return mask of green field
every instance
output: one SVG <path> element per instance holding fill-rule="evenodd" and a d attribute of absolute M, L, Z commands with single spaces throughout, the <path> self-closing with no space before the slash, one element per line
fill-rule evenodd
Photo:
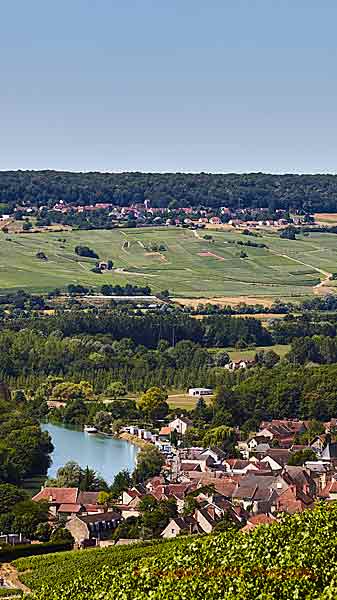
<path fill-rule="evenodd" d="M 300 237 L 295 241 L 280 239 L 277 234 L 265 233 L 259 238 L 251 238 L 235 232 L 206 231 L 213 236 L 213 242 L 202 239 L 206 232 L 172 228 L 149 228 L 105 231 L 70 231 L 58 233 L 22 234 L 0 234 L 0 290 L 23 288 L 36 293 L 63 287 L 70 283 L 78 283 L 98 288 L 104 283 L 149 285 L 155 293 L 168 288 L 173 295 L 184 297 L 233 297 L 240 296 L 297 298 L 311 295 L 314 287 L 331 272 L 337 271 L 337 235 L 314 233 L 307 237 Z M 90 269 L 94 266 L 95 260 L 79 257 L 74 252 L 75 245 L 87 245 L 98 253 L 101 260 L 112 259 L 116 270 L 103 274 L 92 273 Z M 254 248 L 238 246 L 229 242 L 239 240 L 267 243 L 268 248 Z M 149 251 L 149 245 L 154 242 L 164 244 L 166 250 L 160 253 Z M 40 261 L 35 255 L 41 249 L 48 257 L 48 261 Z M 247 254 L 247 258 L 239 258 L 241 249 Z"/>
<path fill-rule="evenodd" d="M 225 348 L 222 350 L 227 351 L 232 361 L 236 361 L 246 359 L 253 359 L 257 352 L 264 350 L 267 351 L 273 350 L 276 353 L 282 358 L 288 353 L 290 349 L 290 345 L 283 345 L 278 344 L 271 346 L 264 346 L 256 347 L 252 349 L 243 349 Z"/>

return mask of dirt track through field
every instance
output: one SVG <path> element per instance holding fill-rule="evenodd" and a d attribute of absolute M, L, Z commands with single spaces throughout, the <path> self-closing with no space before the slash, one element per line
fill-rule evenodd
<path fill-rule="evenodd" d="M 157 275 L 153 274 L 137 272 L 132 272 L 125 270 L 123 269 L 125 268 L 117 268 L 113 270 L 115 271 L 113 272 L 128 275 L 142 276 L 145 277 L 157 277 Z"/>
<path fill-rule="evenodd" d="M 29 594 L 31 590 L 26 586 L 19 580 L 18 573 L 15 567 L 10 563 L 4 563 L 0 565 L 0 577 L 3 577 L 6 583 L 13 588 L 17 588 Z"/>
<path fill-rule="evenodd" d="M 320 295 L 320 294 L 329 293 L 329 290 L 323 291 L 325 290 L 321 289 L 328 285 L 328 283 L 332 274 L 319 268 L 295 258 L 285 254 L 280 254 L 275 251 L 270 250 L 271 253 L 280 257 L 286 258 L 292 261 L 297 263 L 308 267 L 326 276 L 325 278 L 312 288 L 314 293 Z"/>
<path fill-rule="evenodd" d="M 198 256 L 205 257 L 210 257 L 218 259 L 216 260 L 220 260 L 224 261 L 225 260 L 224 257 L 221 256 L 211 252 L 208 251 L 198 252 Z"/>

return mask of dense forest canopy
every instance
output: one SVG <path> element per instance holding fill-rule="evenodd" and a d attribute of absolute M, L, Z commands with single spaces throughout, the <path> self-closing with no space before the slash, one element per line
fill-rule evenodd
<path fill-rule="evenodd" d="M 109 203 L 120 206 L 127 206 L 133 203 L 143 203 L 147 198 L 153 207 L 169 207 L 173 208 L 203 206 L 213 208 L 225 206 L 235 209 L 240 208 L 250 208 L 289 209 L 308 212 L 337 210 L 337 175 L 288 174 L 280 175 L 257 173 L 244 174 L 174 173 L 142 173 L 138 172 L 122 173 L 79 173 L 48 171 L 2 171 L 0 175 L 0 202 L 10 209 L 19 204 L 30 204 L 36 206 L 46 205 L 50 207 L 60 200 L 81 205 L 99 202 Z"/>

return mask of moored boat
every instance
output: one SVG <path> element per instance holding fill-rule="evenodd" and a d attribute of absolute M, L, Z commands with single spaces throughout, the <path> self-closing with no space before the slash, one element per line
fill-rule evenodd
<path fill-rule="evenodd" d="M 97 428 L 93 427 L 95 426 L 90 426 L 86 425 L 84 427 L 84 432 L 89 433 L 97 433 Z"/>

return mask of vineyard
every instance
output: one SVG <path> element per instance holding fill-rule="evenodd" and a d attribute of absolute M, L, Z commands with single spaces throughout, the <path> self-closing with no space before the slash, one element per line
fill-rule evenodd
<path fill-rule="evenodd" d="M 280 523 L 269 526 L 261 526 L 249 534 L 229 530 L 223 534 L 194 538 L 186 537 L 156 545 L 78 553 L 65 553 L 61 555 L 18 560 L 15 565 L 20 569 L 32 569 L 32 573 L 24 575 L 23 580 L 34 589 L 41 588 L 33 596 L 34 600 L 143 600 L 172 600 L 176 599 L 211 600 L 333 600 L 337 595 L 337 505 L 320 505 L 313 510 L 291 516 L 285 516 Z"/>
<path fill-rule="evenodd" d="M 81 583 L 81 589 L 90 589 L 93 576 L 101 571 L 103 567 L 115 568 L 138 561 L 143 558 L 158 556 L 162 552 L 166 552 L 169 547 L 178 544 L 176 540 L 163 541 L 159 540 L 151 543 L 139 543 L 133 546 L 122 546 L 92 549 L 81 552 L 75 551 L 67 551 L 60 554 L 51 554 L 47 556 L 33 556 L 16 560 L 14 564 L 20 574 L 20 580 L 33 591 L 38 590 L 45 586 L 51 589 L 68 588 L 78 577 Z M 59 577 L 62 572 L 62 578 Z"/>

